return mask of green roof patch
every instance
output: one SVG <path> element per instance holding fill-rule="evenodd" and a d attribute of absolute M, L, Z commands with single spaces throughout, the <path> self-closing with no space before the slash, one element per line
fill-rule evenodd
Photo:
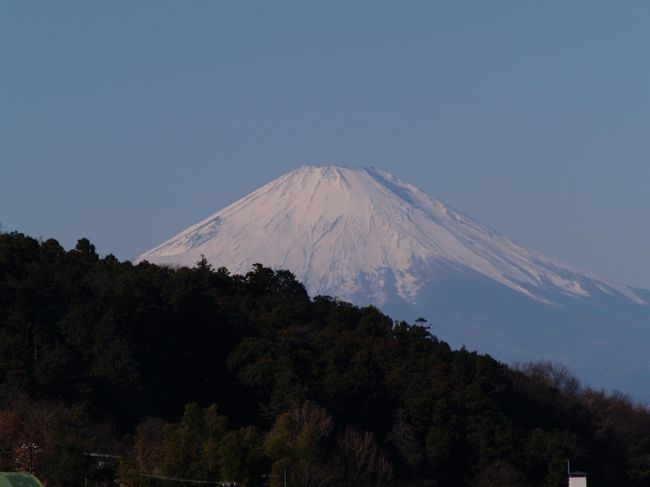
<path fill-rule="evenodd" d="M 31 473 L 23 472 L 0 472 L 0 487 L 43 487 L 42 483 L 33 475 Z"/>

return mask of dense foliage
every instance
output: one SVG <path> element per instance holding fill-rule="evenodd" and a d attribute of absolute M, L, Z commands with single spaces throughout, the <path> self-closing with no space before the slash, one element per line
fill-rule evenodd
<path fill-rule="evenodd" d="M 361 308 L 326 297 L 310 298 L 291 273 L 256 265 L 246 276 L 233 276 L 202 261 L 194 269 L 177 269 L 118 261 L 114 256 L 99 258 L 89 240 L 81 239 L 74 250 L 66 251 L 54 240 L 40 241 L 16 233 L 0 235 L 0 469 L 30 468 L 56 486 L 109 482 L 115 474 L 124 486 L 179 486 L 172 478 L 233 481 L 245 486 L 282 485 L 286 473 L 288 486 L 373 485 L 506 486 L 565 486 L 567 458 L 590 474 L 589 485 L 641 486 L 650 484 L 650 412 L 620 396 L 583 389 L 564 369 L 547 364 L 533 364 L 513 370 L 485 355 L 451 349 L 420 326 L 396 323 L 372 307 Z M 110 457 L 92 457 L 88 453 L 105 453 L 120 456 L 113 471 Z"/>

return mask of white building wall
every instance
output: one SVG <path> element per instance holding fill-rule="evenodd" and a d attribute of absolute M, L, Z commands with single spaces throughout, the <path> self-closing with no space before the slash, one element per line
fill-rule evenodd
<path fill-rule="evenodd" d="M 574 477 L 569 479 L 569 487 L 587 487 L 587 478 L 585 477 Z"/>

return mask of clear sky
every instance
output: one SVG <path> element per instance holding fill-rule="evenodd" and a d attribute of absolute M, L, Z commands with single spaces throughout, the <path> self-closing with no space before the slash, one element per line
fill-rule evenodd
<path fill-rule="evenodd" d="M 0 220 L 4 231 L 18 230 L 36 236 L 57 238 L 66 248 L 85 235 L 103 252 L 130 259 L 274 178 L 302 164 L 370 165 L 387 170 L 524 244 L 559 259 L 626 284 L 650 288 L 650 2 L 550 1 L 263 1 L 17 1 L 0 3 Z"/>

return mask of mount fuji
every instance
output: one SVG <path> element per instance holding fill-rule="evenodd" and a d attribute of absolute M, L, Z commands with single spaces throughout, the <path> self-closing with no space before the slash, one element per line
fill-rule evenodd
<path fill-rule="evenodd" d="M 396 319 L 427 318 L 432 332 L 455 347 L 462 345 L 510 362 L 543 359 L 562 362 L 593 387 L 622 390 L 641 400 L 650 400 L 650 291 L 628 287 L 574 268 L 526 248 L 386 172 L 371 168 L 325 167 L 303 166 L 273 181 L 140 256 L 137 260 L 161 264 L 192 266 L 204 256 L 214 267 L 226 267 L 233 273 L 245 273 L 256 263 L 292 271 L 312 295 L 326 294 L 362 305 L 373 304 Z"/>

